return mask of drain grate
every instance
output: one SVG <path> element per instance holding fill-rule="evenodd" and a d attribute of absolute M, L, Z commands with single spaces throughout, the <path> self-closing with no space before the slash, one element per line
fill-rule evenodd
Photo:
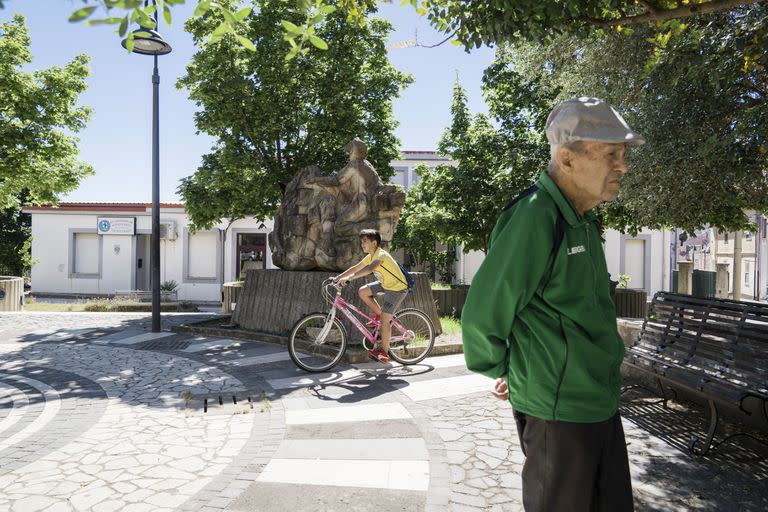
<path fill-rule="evenodd" d="M 151 340 L 138 345 L 135 348 L 143 350 L 181 350 L 185 349 L 191 345 L 191 341 L 177 340 Z"/>
<path fill-rule="evenodd" d="M 206 395 L 188 396 L 183 409 L 188 412 L 193 411 L 197 411 L 211 415 L 219 415 L 246 414 L 251 413 L 266 412 L 271 409 L 270 397 L 261 390 L 251 390 L 235 392 L 210 394 Z"/>

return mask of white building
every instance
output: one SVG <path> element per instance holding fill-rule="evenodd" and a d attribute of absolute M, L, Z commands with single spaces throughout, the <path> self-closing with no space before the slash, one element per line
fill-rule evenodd
<path fill-rule="evenodd" d="M 106 296 L 125 290 L 150 290 L 150 263 L 151 204 L 135 203 L 62 203 L 58 207 L 32 206 L 23 209 L 32 216 L 32 257 L 35 262 L 31 272 L 32 294 Z M 221 296 L 221 283 L 235 280 L 244 265 L 254 268 L 273 268 L 266 235 L 272 228 L 272 221 L 261 223 L 251 219 L 242 219 L 234 222 L 225 233 L 226 224 L 217 225 L 211 230 L 192 233 L 188 230 L 189 220 L 182 204 L 160 204 L 161 236 L 161 283 L 172 280 L 178 284 L 178 299 L 189 301 L 219 301 Z"/>

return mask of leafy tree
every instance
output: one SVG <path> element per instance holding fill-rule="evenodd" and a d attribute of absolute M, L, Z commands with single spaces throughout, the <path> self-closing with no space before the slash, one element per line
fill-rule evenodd
<path fill-rule="evenodd" d="M 513 114 L 510 110 L 500 122 L 502 129 L 496 129 L 486 115 L 477 115 L 472 118 L 467 108 L 466 92 L 456 81 L 452 106 L 452 124 L 445 132 L 438 146 L 441 154 L 450 154 L 457 165 L 441 165 L 431 170 L 423 169 L 420 174 L 422 181 L 416 192 L 418 199 L 412 199 L 410 190 L 404 213 L 409 241 L 422 234 L 415 229 L 417 223 L 444 244 L 462 245 L 465 252 L 473 250 L 487 251 L 490 235 L 495 224 L 501 207 L 532 183 L 545 161 L 546 147 L 541 141 L 541 135 L 532 129 L 533 121 L 523 108 Z M 520 99 L 530 94 L 523 91 L 524 84 L 518 81 L 516 94 Z M 533 111 L 540 107 L 529 103 L 526 110 Z M 498 94 L 510 94 L 511 89 Z M 429 198 L 422 192 L 429 191 Z M 491 86 L 489 74 L 487 84 Z"/>
<path fill-rule="evenodd" d="M 385 181 L 394 173 L 389 163 L 399 155 L 398 140 L 392 132 L 396 126 L 392 112 L 392 101 L 411 80 L 410 76 L 397 71 L 389 64 L 384 43 L 391 26 L 388 22 L 373 18 L 358 26 L 352 25 L 339 13 L 330 15 L 316 33 L 332 44 L 329 50 L 308 56 L 300 55 L 288 62 L 284 61 L 282 20 L 297 18 L 283 2 L 263 1 L 259 10 L 245 19 L 249 35 L 256 43 L 255 51 L 246 50 L 230 35 L 215 43 L 202 44 L 202 39 L 219 25 L 219 15 L 212 11 L 200 18 L 189 21 L 187 27 L 201 47 L 177 85 L 189 89 L 190 98 L 201 108 L 195 117 L 196 128 L 217 138 L 217 143 L 194 175 L 181 181 L 179 191 L 188 206 L 191 219 L 196 227 L 208 227 L 222 218 L 239 218 L 249 214 L 263 220 L 273 215 L 285 187 L 299 170 L 308 165 L 317 164 L 326 172 L 341 169 L 347 162 L 341 148 L 357 135 L 368 144 L 368 158 Z"/>
<path fill-rule="evenodd" d="M 31 267 L 31 216 L 21 212 L 21 206 L 14 205 L 0 212 L 0 275 L 23 276 Z M 20 194 L 19 202 L 23 203 L 25 194 Z"/>
<path fill-rule="evenodd" d="M 70 134 L 81 130 L 90 117 L 90 109 L 77 105 L 78 96 L 87 88 L 85 80 L 88 75 L 88 58 L 82 54 L 63 67 L 58 66 L 32 72 L 22 71 L 23 67 L 31 64 L 30 40 L 23 16 L 17 15 L 10 21 L 0 25 L 0 211 L 19 205 L 18 195 L 26 189 L 31 203 L 56 203 L 59 195 L 74 190 L 82 178 L 93 173 L 91 167 L 76 159 L 78 139 Z"/>
<path fill-rule="evenodd" d="M 394 249 L 404 248 L 411 262 L 421 266 L 427 267 L 430 273 L 436 281 L 450 283 L 452 276 L 452 265 L 455 260 L 454 252 L 449 246 L 446 250 L 440 249 L 441 243 L 433 229 L 431 203 L 434 198 L 434 194 L 431 188 L 430 169 L 421 163 L 414 171 L 420 177 L 420 181 L 410 186 L 407 192 L 406 201 L 400 216 L 392 243 Z"/>
<path fill-rule="evenodd" d="M 618 29 L 622 27 L 661 22 L 702 14 L 731 10 L 743 5 L 763 1 L 759 0 L 684 0 L 680 2 L 667 0 L 486 0 L 426 0 L 421 3 L 432 24 L 446 33 L 454 33 L 458 40 L 470 48 L 522 39 L 540 41 L 557 34 L 568 33 L 585 34 L 607 28 Z"/>
<path fill-rule="evenodd" d="M 630 152 L 630 172 L 624 179 L 619 201 L 606 205 L 606 225 L 634 233 L 641 227 L 657 228 L 680 227 L 691 232 L 707 223 L 727 231 L 749 228 L 743 210 L 768 211 L 768 143 L 765 128 L 768 124 L 768 56 L 752 54 L 752 44 L 765 44 L 764 28 L 768 25 L 768 6 L 761 2 L 727 15 L 722 14 L 691 24 L 683 31 L 671 24 L 672 33 L 661 47 L 650 36 L 650 29 L 637 28 L 632 35 L 596 34 L 585 37 L 561 36 L 550 44 L 528 44 L 501 51 L 501 58 L 511 68 L 530 78 L 545 82 L 563 98 L 579 95 L 601 96 L 621 109 L 631 126 L 646 137 L 647 144 Z"/>

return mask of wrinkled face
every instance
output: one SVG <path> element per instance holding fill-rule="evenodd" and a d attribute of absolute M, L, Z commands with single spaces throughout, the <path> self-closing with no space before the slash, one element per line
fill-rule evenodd
<path fill-rule="evenodd" d="M 373 254 L 377 248 L 377 244 L 375 240 L 370 239 L 366 237 L 361 237 L 361 246 L 364 253 L 369 254 Z"/>
<path fill-rule="evenodd" d="M 617 198 L 621 180 L 628 170 L 625 159 L 626 144 L 620 143 L 589 142 L 585 144 L 585 151 L 572 152 L 573 179 L 583 198 L 597 203 L 605 201 L 612 201 Z"/>

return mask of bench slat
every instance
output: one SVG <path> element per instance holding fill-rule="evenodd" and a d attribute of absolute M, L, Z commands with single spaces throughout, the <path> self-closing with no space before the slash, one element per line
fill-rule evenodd
<path fill-rule="evenodd" d="M 640 335 L 632 347 L 627 350 L 626 362 L 708 394 L 715 394 L 723 398 L 739 400 L 748 392 L 768 398 L 768 305 L 721 299 L 707 299 L 659 291 L 654 297 L 648 310 Z"/>

